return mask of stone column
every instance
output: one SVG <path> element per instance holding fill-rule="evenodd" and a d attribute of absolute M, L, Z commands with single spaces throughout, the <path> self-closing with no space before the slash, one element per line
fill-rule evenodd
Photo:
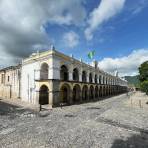
<path fill-rule="evenodd" d="M 70 65 L 69 72 L 69 80 L 72 81 L 73 81 L 73 65 Z"/>
<path fill-rule="evenodd" d="M 92 73 L 92 83 L 95 83 L 95 75 L 96 74 Z"/>
<path fill-rule="evenodd" d="M 51 58 L 48 62 L 49 67 L 48 72 L 48 79 L 58 79 L 59 81 L 60 77 L 60 60 L 53 55 L 52 56 Z"/>
<path fill-rule="evenodd" d="M 99 75 L 97 78 L 97 84 L 99 84 Z"/>
<path fill-rule="evenodd" d="M 103 75 L 101 75 L 101 84 L 103 84 Z"/>
<path fill-rule="evenodd" d="M 79 72 L 79 81 L 82 82 L 82 72 Z"/>
<path fill-rule="evenodd" d="M 98 87 L 98 98 L 100 98 L 100 84 Z"/>
<path fill-rule="evenodd" d="M 49 91 L 49 107 L 52 108 L 53 106 L 53 97 L 54 99 L 53 91 Z"/>
<path fill-rule="evenodd" d="M 87 76 L 87 81 L 89 84 L 89 73 L 88 71 L 86 78 Z"/>
<path fill-rule="evenodd" d="M 73 74 L 70 70 L 69 72 L 69 80 L 72 81 L 73 79 Z"/>
<path fill-rule="evenodd" d="M 104 77 L 104 85 L 106 85 L 106 77 Z"/>
<path fill-rule="evenodd" d="M 39 93 L 40 93 L 38 89 L 36 92 L 36 98 L 34 104 L 35 102 L 35 107 L 36 105 L 38 112 L 40 110 L 39 106 L 40 108 L 39 101 Z"/>
<path fill-rule="evenodd" d="M 60 81 L 54 80 L 53 79 L 50 83 L 49 81 L 50 85 L 49 83 L 50 86 L 49 91 L 50 89 L 49 94 L 49 106 L 56 106 L 60 104 L 60 90 L 59 89 Z"/>

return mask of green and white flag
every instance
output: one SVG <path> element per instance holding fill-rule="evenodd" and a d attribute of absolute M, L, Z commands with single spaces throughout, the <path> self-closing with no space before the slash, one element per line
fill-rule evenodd
<path fill-rule="evenodd" d="M 88 54 L 88 58 L 90 59 L 94 59 L 93 58 L 95 54 L 95 50 L 92 50 L 94 51 L 90 51 Z"/>

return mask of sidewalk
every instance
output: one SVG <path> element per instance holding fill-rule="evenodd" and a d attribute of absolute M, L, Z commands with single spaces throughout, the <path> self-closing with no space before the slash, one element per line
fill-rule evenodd
<path fill-rule="evenodd" d="M 129 99 L 125 104 L 132 107 L 140 108 L 144 108 L 148 109 L 148 97 L 145 93 L 138 91 L 137 92 L 129 97 Z"/>

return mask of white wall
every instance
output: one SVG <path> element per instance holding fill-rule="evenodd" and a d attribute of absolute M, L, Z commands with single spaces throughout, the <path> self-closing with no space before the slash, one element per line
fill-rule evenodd
<path fill-rule="evenodd" d="M 58 57 L 53 56 L 50 61 L 49 66 L 49 79 L 60 79 L 60 65 L 61 67 L 60 63 L 60 59 L 56 58 Z"/>
<path fill-rule="evenodd" d="M 39 72 L 40 66 L 40 62 L 36 62 L 34 63 L 29 64 L 25 65 L 22 65 L 22 70 L 21 85 L 21 97 L 23 101 L 28 102 L 35 104 L 36 102 L 36 92 L 35 79 L 39 78 L 40 74 L 40 70 Z"/>
<path fill-rule="evenodd" d="M 21 86 L 21 97 L 23 101 L 28 102 L 34 104 L 38 104 L 38 96 L 37 94 L 39 90 L 39 86 L 36 86 L 35 81 L 40 79 L 40 72 L 41 66 L 43 63 L 47 63 L 49 67 L 48 75 L 48 79 L 60 79 L 60 63 L 59 59 L 51 56 L 51 57 L 46 58 L 43 60 L 38 61 L 34 61 L 34 63 L 25 64 L 22 64 L 22 69 Z"/>

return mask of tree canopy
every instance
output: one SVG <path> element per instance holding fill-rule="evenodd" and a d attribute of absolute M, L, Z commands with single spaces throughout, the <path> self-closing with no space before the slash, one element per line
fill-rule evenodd
<path fill-rule="evenodd" d="M 141 85 L 140 86 L 142 91 L 146 92 L 147 95 L 148 93 L 148 61 L 147 61 L 143 63 L 142 63 L 139 68 L 139 79 L 141 83 Z"/>
<path fill-rule="evenodd" d="M 139 80 L 142 82 L 146 80 L 148 80 L 148 61 L 147 61 L 143 63 L 142 63 L 140 67 L 139 68 L 139 72 L 140 76 L 139 74 Z"/>

